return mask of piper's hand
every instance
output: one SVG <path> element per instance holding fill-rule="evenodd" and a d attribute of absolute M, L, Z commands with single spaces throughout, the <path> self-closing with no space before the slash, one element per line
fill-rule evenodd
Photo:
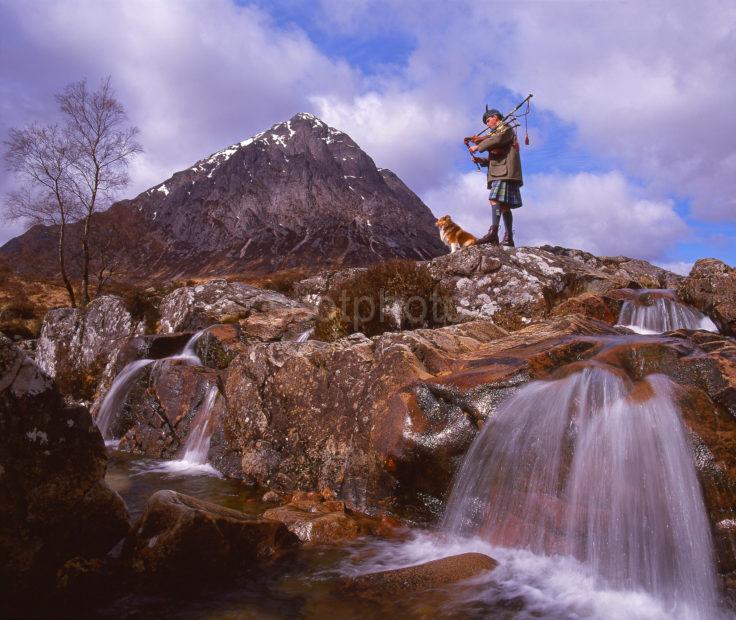
<path fill-rule="evenodd" d="M 476 146 L 473 146 L 468 148 L 471 153 L 475 153 L 478 149 L 478 147 Z"/>
<path fill-rule="evenodd" d="M 471 137 L 472 141 L 476 144 L 478 144 L 484 140 L 485 138 L 482 136 L 475 135 Z"/>

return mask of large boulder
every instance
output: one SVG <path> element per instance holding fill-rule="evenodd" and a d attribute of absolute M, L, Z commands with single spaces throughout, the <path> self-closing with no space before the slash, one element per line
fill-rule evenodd
<path fill-rule="evenodd" d="M 273 340 L 295 336 L 308 328 L 314 320 L 314 313 L 304 305 L 277 292 L 241 283 L 222 280 L 214 280 L 203 284 L 176 289 L 162 300 L 160 309 L 161 319 L 160 324 L 162 332 L 197 331 L 214 324 L 239 322 L 245 333 L 258 340 Z"/>
<path fill-rule="evenodd" d="M 235 569 L 254 568 L 281 552 L 298 544 L 297 538 L 280 522 L 256 517 L 168 490 L 163 490 L 152 494 L 142 515 L 133 528 L 125 544 L 122 557 L 139 579 L 142 586 L 150 589 L 171 588 L 177 590 L 197 588 L 228 577 L 233 578 Z"/>
<path fill-rule="evenodd" d="M 128 513 L 123 501 L 104 481 L 107 459 L 103 441 L 86 409 L 79 406 L 66 406 L 53 381 L 4 337 L 0 337 L 0 608 L 14 602 L 27 609 L 47 599 L 56 571 L 72 557 L 93 557 L 104 554 L 128 533 Z"/>
<path fill-rule="evenodd" d="M 254 345 L 235 359 L 226 370 L 224 385 L 226 408 L 221 438 L 213 437 L 213 453 L 222 453 L 224 462 L 239 471 L 225 470 L 228 475 L 238 474 L 250 482 L 278 490 L 290 491 L 308 488 L 330 489 L 360 507 L 365 507 L 367 499 L 393 497 L 397 481 L 391 472 L 392 465 L 386 449 L 404 436 L 417 441 L 436 426 L 428 420 L 416 429 L 406 419 L 406 408 L 394 402 L 403 389 L 419 381 L 428 380 L 451 369 L 456 358 L 504 335 L 504 331 L 487 320 L 439 329 L 387 334 L 370 339 L 358 334 L 335 342 L 275 343 Z M 447 432 L 448 440 L 464 432 L 464 426 L 458 422 L 457 433 Z M 212 464 L 221 468 L 221 461 L 215 457 Z"/>
<path fill-rule="evenodd" d="M 84 400 L 91 400 L 98 382 L 110 360 L 131 336 L 141 331 L 143 327 L 134 322 L 122 299 L 111 295 L 96 298 L 83 310 L 76 308 L 59 308 L 50 310 L 45 316 L 34 358 L 41 369 L 56 381 L 62 392 Z"/>
<path fill-rule="evenodd" d="M 677 289 L 678 295 L 682 300 L 694 306 L 709 316 L 724 334 L 736 336 L 736 269 L 716 259 L 701 259 L 695 263 L 688 277 L 681 282 Z"/>

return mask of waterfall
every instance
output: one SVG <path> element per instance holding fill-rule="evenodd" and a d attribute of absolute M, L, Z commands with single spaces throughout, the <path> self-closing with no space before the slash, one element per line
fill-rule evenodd
<path fill-rule="evenodd" d="M 699 329 L 716 332 L 717 328 L 710 318 L 693 308 L 677 301 L 673 291 L 666 289 L 647 289 L 636 292 L 636 299 L 625 301 L 619 314 L 618 325 L 628 328 L 640 334 L 656 334 L 679 329 Z"/>
<path fill-rule="evenodd" d="M 501 406 L 477 437 L 464 459 L 449 500 L 443 525 L 454 534 L 479 536 L 497 546 L 527 549 L 538 554 L 572 556 L 594 570 L 609 586 L 621 590 L 647 591 L 658 598 L 673 614 L 691 617 L 694 612 L 704 618 L 718 616 L 716 578 L 710 528 L 694 464 L 669 379 L 657 374 L 635 383 L 613 369 L 600 364 L 587 366 L 563 379 L 530 382 Z"/>
<path fill-rule="evenodd" d="M 214 416 L 212 415 L 215 403 L 219 394 L 218 387 L 214 385 L 211 386 L 206 395 L 202 406 L 196 416 L 184 447 L 184 452 L 183 461 L 194 464 L 206 464 L 212 435 L 214 430 Z"/>
<path fill-rule="evenodd" d="M 197 342 L 204 332 L 204 330 L 200 330 L 189 339 L 181 353 L 175 355 L 164 359 L 177 360 L 182 360 L 191 365 L 203 365 L 201 360 L 197 354 L 195 348 Z"/>
<path fill-rule="evenodd" d="M 114 416 L 118 413 L 130 390 L 136 381 L 139 371 L 155 360 L 143 359 L 128 363 L 116 377 L 102 402 L 98 413 L 95 420 L 99 430 L 105 440 L 112 440 L 111 427 Z"/>
<path fill-rule="evenodd" d="M 311 336 L 313 335 L 314 331 L 314 327 L 311 328 L 303 332 L 296 338 L 296 342 L 300 342 L 299 343 L 308 341 Z"/>
<path fill-rule="evenodd" d="M 195 350 L 196 342 L 204 332 L 203 330 L 193 335 L 187 342 L 181 353 L 159 360 L 147 359 L 137 360 L 127 364 L 115 378 L 103 400 L 95 420 L 99 430 L 107 443 L 112 443 L 113 439 L 111 427 L 114 419 L 135 383 L 140 370 L 151 363 L 169 360 L 181 360 L 188 364 L 197 365 L 203 365 Z"/>

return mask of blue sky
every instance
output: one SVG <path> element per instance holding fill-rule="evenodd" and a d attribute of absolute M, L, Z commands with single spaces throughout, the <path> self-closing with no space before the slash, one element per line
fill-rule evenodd
<path fill-rule="evenodd" d="M 452 2 L 406 0 L 234 1 L 129 0 L 125 2 L 74 0 L 32 3 L 0 0 L 0 134 L 12 126 L 54 119 L 53 96 L 68 82 L 86 77 L 93 82 L 109 74 L 134 123 L 141 128 L 145 154 L 132 166 L 129 197 L 163 180 L 202 157 L 304 110 L 349 133 L 380 166 L 393 169 L 439 215 L 448 213 L 473 232 L 482 235 L 489 223 L 483 176 L 469 162 L 461 138 L 481 126 L 479 117 L 486 102 L 505 111 L 531 91 L 535 94 L 528 126 L 532 145 L 522 148 L 525 205 L 516 215 L 517 241 L 528 244 L 552 243 L 602 254 L 638 256 L 683 272 L 699 257 L 713 256 L 736 265 L 736 121 L 731 112 L 736 102 L 731 68 L 736 65 L 736 4 L 707 0 L 695 10 L 683 1 L 609 2 L 579 0 L 544 2 Z M 4 227 L 0 242 L 19 232 L 17 224 Z M 0 190 L 8 191 L 14 180 L 0 173 Z"/>

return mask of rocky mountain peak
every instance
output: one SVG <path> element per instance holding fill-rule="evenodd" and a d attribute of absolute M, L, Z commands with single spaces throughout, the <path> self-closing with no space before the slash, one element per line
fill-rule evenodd
<path fill-rule="evenodd" d="M 135 248 L 130 248 L 128 271 L 144 277 L 188 277 L 300 267 L 329 267 L 366 264 L 391 258 L 429 259 L 447 252 L 437 234 L 432 213 L 410 189 L 390 170 L 377 168 L 375 162 L 346 133 L 331 127 L 312 114 L 300 112 L 268 129 L 211 154 L 132 199 L 115 204 L 111 210 L 116 226 L 136 227 L 128 237 L 136 240 Z M 29 256 L 36 256 L 42 244 L 27 238 L 22 242 Z M 20 245 L 12 240 L 2 250 L 9 255 Z M 49 267 L 55 264 L 52 254 L 48 256 Z"/>

